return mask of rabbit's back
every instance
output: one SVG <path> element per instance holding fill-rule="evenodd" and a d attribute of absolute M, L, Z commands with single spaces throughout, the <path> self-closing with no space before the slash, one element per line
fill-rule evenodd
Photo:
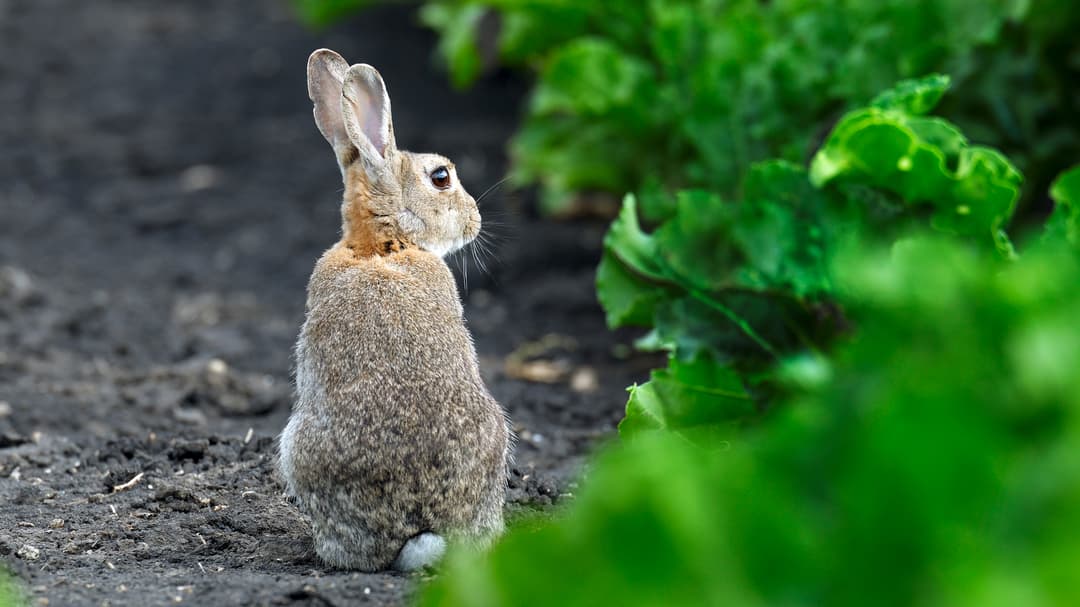
<path fill-rule="evenodd" d="M 307 317 L 297 344 L 297 400 L 295 412 L 282 439 L 282 467 L 288 488 L 311 515 L 317 536 L 353 539 L 370 563 L 338 562 L 367 569 L 386 567 L 406 539 L 426 531 L 450 532 L 484 526 L 501 527 L 501 498 L 496 513 L 486 511 L 496 492 L 501 497 L 508 435 L 502 411 L 483 386 L 452 275 L 442 259 L 414 249 L 356 261 L 347 248 L 339 246 L 328 251 L 317 264 L 309 285 Z M 355 553 L 358 549 L 345 547 L 343 553 Z"/>

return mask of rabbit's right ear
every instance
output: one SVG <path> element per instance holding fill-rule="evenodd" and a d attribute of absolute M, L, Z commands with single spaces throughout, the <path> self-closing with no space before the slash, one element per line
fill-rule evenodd
<path fill-rule="evenodd" d="M 319 130 L 331 145 L 340 163 L 349 156 L 354 155 L 351 151 L 352 146 L 343 120 L 341 103 L 344 78 L 349 65 L 338 53 L 328 49 L 318 49 L 310 55 L 307 68 L 307 82 L 309 97 L 314 105 L 314 119 Z"/>
<path fill-rule="evenodd" d="M 342 115 L 349 138 L 358 151 L 360 159 L 371 169 L 379 171 L 397 151 L 392 125 L 390 101 L 383 79 L 375 68 L 366 64 L 356 64 L 348 68 L 343 84 Z"/>

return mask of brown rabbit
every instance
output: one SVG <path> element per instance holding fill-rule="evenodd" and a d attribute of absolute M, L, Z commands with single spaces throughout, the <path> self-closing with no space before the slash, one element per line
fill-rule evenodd
<path fill-rule="evenodd" d="M 372 571 L 393 567 L 407 571 L 435 563 L 445 550 L 445 537 L 458 537 L 484 543 L 502 532 L 509 436 L 505 414 L 482 381 L 454 279 L 442 256 L 470 242 L 481 230 L 477 204 L 458 182 L 453 163 L 440 155 L 403 152 L 395 146 L 389 97 L 380 74 L 368 64 L 349 65 L 338 53 L 321 48 L 308 59 L 308 87 L 317 126 L 333 148 L 345 181 L 342 237 L 317 262 L 308 286 L 307 315 L 296 345 L 297 400 L 280 440 L 280 470 L 288 492 L 311 518 L 316 552 L 328 565 Z"/>

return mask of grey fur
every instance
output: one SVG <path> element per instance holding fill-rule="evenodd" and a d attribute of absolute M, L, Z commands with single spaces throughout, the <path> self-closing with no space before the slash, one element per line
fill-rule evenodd
<path fill-rule="evenodd" d="M 418 562 L 415 554 L 401 554 L 406 542 L 429 535 L 464 539 L 484 544 L 502 532 L 509 436 L 505 413 L 485 388 L 452 274 L 440 255 L 476 237 L 480 221 L 474 200 L 456 183 L 444 191 L 429 185 L 432 163 L 453 165 L 442 157 L 396 150 L 389 121 L 389 96 L 385 100 L 388 140 L 384 152 L 354 128 L 347 135 L 361 157 L 378 150 L 376 162 L 344 163 L 350 152 L 334 128 L 363 121 L 339 118 L 330 113 L 340 92 L 332 83 L 310 88 L 320 129 L 334 147 L 346 182 L 343 237 L 318 260 L 308 286 L 307 315 L 296 346 L 296 404 L 280 439 L 279 469 L 288 491 L 311 518 L 317 555 L 331 566 L 372 571 L 390 568 L 401 555 L 403 562 Z M 342 74 L 331 51 L 319 50 L 309 60 L 309 79 Z M 348 72 L 367 75 L 360 85 L 371 87 L 360 100 L 386 95 L 384 83 L 374 68 L 353 66 Z M 431 537 L 416 546 L 421 557 L 434 555 Z M 336 70 L 322 68 L 331 59 Z"/>

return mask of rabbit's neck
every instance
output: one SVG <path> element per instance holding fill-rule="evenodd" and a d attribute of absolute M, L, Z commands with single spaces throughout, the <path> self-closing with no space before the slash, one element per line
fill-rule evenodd
<path fill-rule="evenodd" d="M 343 230 L 342 243 L 351 250 L 356 257 L 367 257 L 379 255 L 388 255 L 408 248 L 413 245 L 400 233 L 392 208 L 392 202 L 385 196 L 373 191 L 360 171 L 352 171 L 346 181 L 345 197 L 342 208 Z"/>

